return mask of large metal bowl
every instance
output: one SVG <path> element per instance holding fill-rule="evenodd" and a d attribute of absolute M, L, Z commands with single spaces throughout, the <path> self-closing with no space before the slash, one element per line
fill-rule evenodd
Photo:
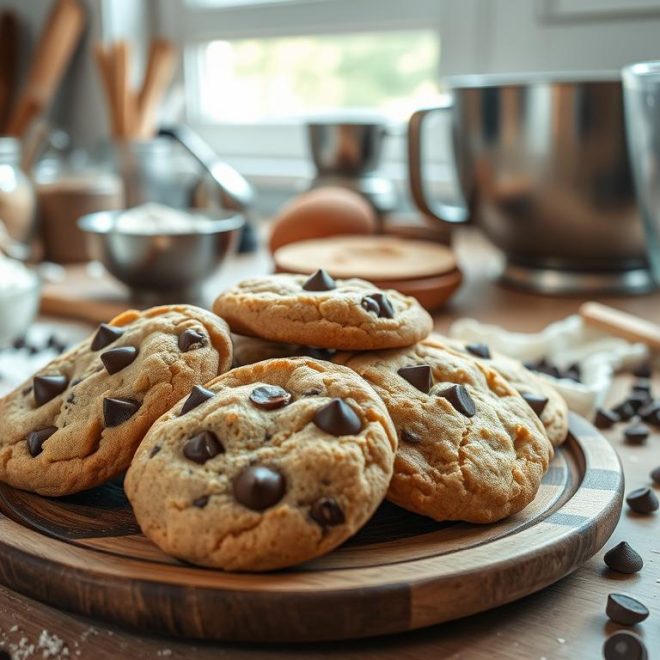
<path fill-rule="evenodd" d="M 231 214 L 221 216 L 195 212 L 190 214 L 206 220 L 196 232 L 169 234 L 126 233 L 118 230 L 116 220 L 123 211 L 104 211 L 83 216 L 78 223 L 81 230 L 87 233 L 90 251 L 93 257 L 102 263 L 111 274 L 130 287 L 136 297 L 148 297 L 155 295 L 175 301 L 185 301 L 196 297 L 204 281 L 216 271 L 225 258 L 236 246 L 240 229 L 244 224 L 243 216 Z"/>

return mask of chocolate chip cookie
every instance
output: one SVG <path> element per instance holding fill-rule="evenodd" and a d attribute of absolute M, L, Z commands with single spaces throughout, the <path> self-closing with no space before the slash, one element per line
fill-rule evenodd
<path fill-rule="evenodd" d="M 409 346 L 430 334 L 433 325 L 431 317 L 415 299 L 392 290 L 381 291 L 367 281 L 356 279 L 334 280 L 324 271 L 320 270 L 311 276 L 288 274 L 280 274 L 250 279 L 219 295 L 214 304 L 214 311 L 227 320 L 233 332 L 274 341 L 323 348 L 355 350 L 367 350 Z"/>
<path fill-rule="evenodd" d="M 553 446 L 557 447 L 565 441 L 568 433 L 568 407 L 560 393 L 548 382 L 526 368 L 521 362 L 500 353 L 492 353 L 487 345 L 482 343 L 465 343 L 433 334 L 424 342 L 433 343 L 462 351 L 484 361 L 490 367 L 495 370 L 507 380 L 522 396 L 539 417 Z"/>
<path fill-rule="evenodd" d="M 0 401 L 0 480 L 19 488 L 51 496 L 63 496 L 93 487 L 119 474 L 127 468 L 136 448 L 153 422 L 196 384 L 205 382 L 230 368 L 232 352 L 229 330 L 225 322 L 209 312 L 192 306 L 163 306 L 141 312 L 129 311 L 100 326 L 92 337 L 53 361 L 25 383 Z"/>
<path fill-rule="evenodd" d="M 306 358 L 270 360 L 233 370 L 196 390 L 155 423 L 138 450 L 126 475 L 125 488 L 143 532 L 167 553 L 194 563 L 227 570 L 260 571 L 291 566 L 327 552 L 356 532 L 367 521 L 384 497 L 391 479 L 397 436 L 384 404 L 369 385 L 348 368 Z"/>
<path fill-rule="evenodd" d="M 553 453 L 553 448 L 538 417 L 518 392 L 493 369 L 467 355 L 423 341 L 412 348 L 342 356 L 344 363 L 368 381 L 383 399 L 398 431 L 400 440 L 388 499 L 405 508 L 441 521 L 458 520 L 480 523 L 494 522 L 523 509 L 535 496 Z"/>

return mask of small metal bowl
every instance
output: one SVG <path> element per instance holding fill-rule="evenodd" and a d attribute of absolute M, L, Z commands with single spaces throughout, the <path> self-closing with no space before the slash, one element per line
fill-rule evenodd
<path fill-rule="evenodd" d="M 86 233 L 91 255 L 103 264 L 112 275 L 130 287 L 134 296 L 139 299 L 161 298 L 171 302 L 193 300 L 198 297 L 203 282 L 216 271 L 227 255 L 235 248 L 240 231 L 245 221 L 241 215 L 233 214 L 220 215 L 197 212 L 189 213 L 205 221 L 198 231 L 187 233 L 129 233 L 118 230 L 116 220 L 123 211 L 103 211 L 83 216 L 78 222 L 80 229 Z"/>

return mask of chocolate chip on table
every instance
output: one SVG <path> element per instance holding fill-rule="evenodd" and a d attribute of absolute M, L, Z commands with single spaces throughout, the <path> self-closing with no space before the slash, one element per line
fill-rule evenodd
<path fill-rule="evenodd" d="M 622 541 L 604 554 L 604 563 L 612 570 L 626 574 L 632 574 L 641 570 L 643 566 L 643 561 L 640 555 L 626 542 Z"/>
<path fill-rule="evenodd" d="M 108 373 L 112 375 L 122 370 L 131 364 L 136 358 L 138 354 L 138 348 L 131 346 L 124 346 L 111 349 L 101 354 L 100 358 Z"/>
<path fill-rule="evenodd" d="M 654 469 L 650 474 L 651 480 L 656 484 L 660 485 L 660 466 Z"/>
<path fill-rule="evenodd" d="M 278 386 L 267 385 L 257 387 L 251 391 L 249 398 L 251 402 L 257 407 L 266 410 L 272 410 L 284 407 L 290 403 L 292 399 L 291 393 Z"/>
<path fill-rule="evenodd" d="M 643 621 L 649 616 L 649 610 L 643 603 L 627 595 L 615 593 L 608 594 L 606 610 L 607 616 L 614 622 L 623 625 L 634 625 Z"/>
<path fill-rule="evenodd" d="M 652 400 L 650 396 L 647 392 L 641 391 L 633 391 L 628 395 L 627 401 L 636 413 L 640 409 L 648 404 Z"/>
<path fill-rule="evenodd" d="M 352 407 L 339 398 L 335 398 L 329 403 L 323 407 L 317 410 L 313 418 L 313 422 L 319 429 L 337 437 L 347 435 L 351 435 L 359 433 L 362 429 L 362 421 Z"/>
<path fill-rule="evenodd" d="M 181 352 L 187 352 L 201 348 L 206 345 L 207 338 L 204 334 L 194 329 L 188 328 L 179 335 L 178 342 L 178 347 Z"/>
<path fill-rule="evenodd" d="M 491 359 L 491 354 L 488 345 L 484 343 L 475 342 L 475 343 L 466 344 L 465 348 L 467 352 L 477 357 L 485 359 Z"/>
<path fill-rule="evenodd" d="M 653 401 L 638 410 L 638 414 L 643 421 L 656 427 L 660 427 L 660 401 Z"/>
<path fill-rule="evenodd" d="M 103 404 L 104 423 L 106 427 L 114 427 L 122 424 L 132 417 L 139 409 L 141 404 L 136 400 L 128 398 L 104 398 Z"/>
<path fill-rule="evenodd" d="M 400 368 L 397 372 L 399 376 L 405 380 L 414 387 L 420 391 L 426 394 L 429 392 L 432 386 L 432 374 L 430 365 L 414 365 Z"/>
<path fill-rule="evenodd" d="M 225 451 L 223 446 L 215 434 L 209 431 L 204 431 L 187 440 L 183 447 L 183 455 L 187 458 L 199 464 L 203 464 L 207 461 Z"/>
<path fill-rule="evenodd" d="M 34 398 L 37 406 L 41 406 L 48 402 L 66 390 L 68 383 L 66 376 L 59 374 L 54 375 L 34 376 L 33 383 Z"/>
<path fill-rule="evenodd" d="M 628 400 L 625 400 L 613 408 L 612 407 L 612 412 L 618 416 L 621 421 L 628 421 L 635 416 L 635 410 Z"/>
<path fill-rule="evenodd" d="M 123 330 L 106 324 L 101 324 L 98 329 L 92 341 L 91 348 L 92 351 L 97 351 L 102 349 L 113 343 L 123 335 Z"/>
<path fill-rule="evenodd" d="M 649 435 L 649 428 L 644 424 L 640 423 L 636 423 L 625 429 L 624 434 L 625 439 L 628 444 L 639 445 L 645 442 Z"/>
<path fill-rule="evenodd" d="M 336 288 L 336 284 L 333 278 L 323 269 L 319 269 L 312 275 L 308 279 L 303 286 L 303 290 L 315 292 L 332 290 Z"/>
<path fill-rule="evenodd" d="M 420 436 L 414 433 L 404 429 L 401 433 L 401 440 L 408 443 L 413 444 L 418 444 L 423 440 Z"/>
<path fill-rule="evenodd" d="M 324 497 L 315 501 L 312 505 L 310 511 L 310 515 L 313 520 L 323 527 L 335 526 L 341 524 L 345 521 L 345 517 L 341 508 L 333 498 Z"/>
<path fill-rule="evenodd" d="M 631 632 L 625 631 L 619 631 L 608 637 L 603 646 L 603 656 L 605 660 L 648 660 L 648 652 L 642 639 L 637 635 Z"/>
<path fill-rule="evenodd" d="M 437 393 L 436 396 L 447 399 L 457 411 L 467 417 L 473 417 L 476 413 L 476 407 L 465 386 L 455 384 Z"/>
<path fill-rule="evenodd" d="M 594 420 L 594 425 L 599 429 L 607 429 L 611 428 L 621 420 L 618 414 L 614 412 L 598 408 Z"/>
<path fill-rule="evenodd" d="M 194 500 L 193 501 L 193 505 L 198 508 L 203 508 L 207 505 L 209 500 L 209 496 L 208 495 L 204 495 L 199 497 Z"/>
<path fill-rule="evenodd" d="M 626 497 L 626 501 L 628 505 L 634 512 L 642 514 L 651 514 L 659 508 L 659 502 L 655 493 L 649 487 L 641 487 L 630 492 Z"/>
<path fill-rule="evenodd" d="M 233 480 L 233 493 L 237 502 L 250 509 L 258 511 L 262 511 L 277 504 L 282 498 L 286 491 L 286 479 L 281 473 L 272 468 L 264 466 L 248 466 Z"/>
<path fill-rule="evenodd" d="M 633 375 L 639 378 L 650 378 L 652 375 L 652 368 L 651 363 L 647 361 L 642 363 L 633 369 L 632 372 Z"/>
<path fill-rule="evenodd" d="M 523 398 L 537 415 L 539 416 L 542 414 L 548 403 L 548 398 L 542 395 L 537 394 L 528 392 L 529 393 L 522 393 Z"/>
<path fill-rule="evenodd" d="M 199 385 L 194 385 L 190 394 L 184 403 L 181 410 L 180 415 L 184 415 L 216 395 L 211 391 Z"/>
<path fill-rule="evenodd" d="M 41 429 L 29 433 L 26 439 L 29 453 L 33 457 L 35 457 L 42 453 L 44 442 L 54 434 L 58 430 L 57 427 L 52 426 Z"/>

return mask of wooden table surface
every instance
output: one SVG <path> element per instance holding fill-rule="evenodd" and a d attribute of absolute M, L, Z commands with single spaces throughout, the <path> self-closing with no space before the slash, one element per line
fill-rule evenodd
<path fill-rule="evenodd" d="M 478 659 L 502 658 L 539 659 L 567 658 L 583 660 L 602 658 L 601 649 L 606 636 L 618 628 L 604 614 L 608 592 L 630 593 L 646 604 L 652 612 L 648 620 L 633 629 L 645 639 L 652 660 L 660 657 L 660 512 L 650 516 L 635 515 L 625 507 L 617 529 L 605 548 L 576 572 L 540 592 L 502 608 L 454 622 L 405 634 L 351 642 L 298 646 L 263 646 L 239 644 L 207 644 L 143 635 L 70 614 L 43 605 L 0 587 L 0 650 L 12 650 L 15 658 L 45 657 L 102 658 L 331 658 L 460 658 Z M 436 330 L 446 331 L 455 318 L 469 316 L 519 331 L 536 331 L 552 321 L 576 312 L 582 299 L 544 297 L 507 290 L 489 282 L 487 276 L 497 265 L 496 257 L 471 230 L 459 235 L 456 249 L 467 280 L 448 308 L 436 315 Z M 660 433 L 651 436 L 645 446 L 629 447 L 623 444 L 620 427 L 606 434 L 621 456 L 626 478 L 626 491 L 650 483 L 649 471 L 660 464 Z M 624 539 L 644 557 L 645 567 L 637 575 L 612 577 L 605 569 L 602 559 L 605 550 Z M 602 298 L 603 301 L 660 323 L 660 293 L 638 297 Z M 225 283 L 265 271 L 269 265 L 263 255 L 250 255 L 226 265 L 222 278 Z M 630 376 L 617 377 L 611 402 L 619 401 L 630 384 Z M 655 378 L 655 393 L 660 392 L 660 372 Z"/>

